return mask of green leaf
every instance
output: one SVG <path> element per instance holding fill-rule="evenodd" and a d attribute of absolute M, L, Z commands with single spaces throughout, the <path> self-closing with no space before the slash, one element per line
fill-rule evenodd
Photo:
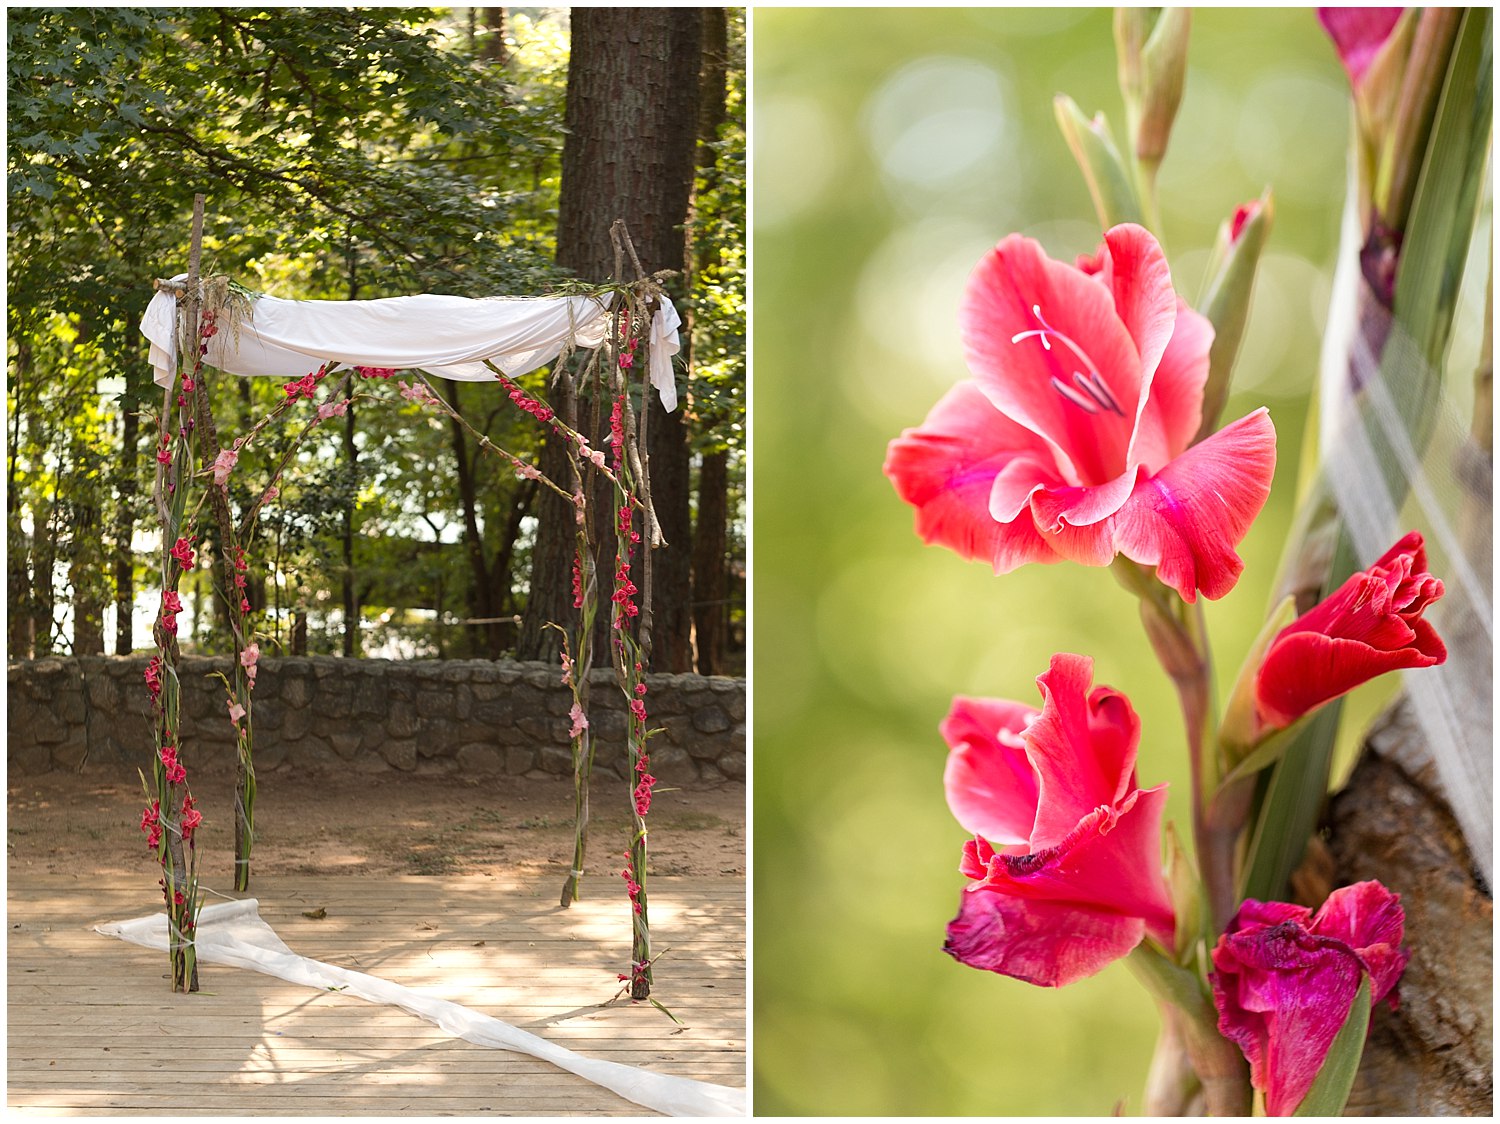
<path fill-rule="evenodd" d="M 1337 1117 L 1342 1115 L 1359 1066 L 1365 1044 L 1371 1013 L 1371 984 L 1369 976 L 1365 975 L 1341 1030 L 1334 1040 L 1312 1086 L 1292 1115 L 1299 1116 Z"/>

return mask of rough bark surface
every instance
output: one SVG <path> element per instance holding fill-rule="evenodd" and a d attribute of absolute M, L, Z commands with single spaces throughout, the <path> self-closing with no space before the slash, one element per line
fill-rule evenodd
<path fill-rule="evenodd" d="M 1375 878 L 1400 895 L 1406 914 L 1406 939 L 1413 956 L 1399 986 L 1399 1010 L 1378 1009 L 1346 1116 L 1489 1116 L 1493 1111 L 1492 898 L 1475 869 L 1462 835 L 1440 792 L 1417 725 L 1403 699 L 1379 724 L 1347 786 L 1333 798 L 1329 812 L 1329 845 L 1336 862 L 1338 885 Z"/>
<path fill-rule="evenodd" d="M 614 273 L 614 250 L 608 228 L 617 217 L 625 220 L 645 272 L 685 269 L 685 226 L 693 179 L 703 18 L 701 9 L 608 8 L 573 8 L 556 258 L 559 264 L 594 282 Z M 681 654 L 690 652 L 690 524 L 685 433 L 653 404 L 649 427 L 653 498 L 669 547 L 654 558 L 655 668 L 688 671 Z M 574 529 L 572 511 L 564 501 L 546 492 L 540 498 L 530 593 L 519 652 L 523 659 L 555 659 L 558 634 L 543 627 L 547 621 L 566 621 L 573 615 L 571 581 Z M 569 480 L 566 459 L 550 436 L 543 453 L 542 471 L 556 480 Z M 612 572 L 612 545 L 606 542 L 603 575 Z M 593 412 L 586 399 L 580 403 L 580 423 Z M 606 448 L 608 443 L 595 430 L 593 447 Z M 595 512 L 613 510 L 606 498 Z"/>

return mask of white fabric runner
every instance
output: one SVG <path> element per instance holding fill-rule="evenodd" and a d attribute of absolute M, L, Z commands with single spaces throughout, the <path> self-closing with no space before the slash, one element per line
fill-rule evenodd
<path fill-rule="evenodd" d="M 483 1046 L 513 1050 L 540 1058 L 612 1091 L 634 1103 L 673 1116 L 745 1116 L 746 1090 L 653 1072 L 610 1061 L 589 1058 L 479 1012 L 370 975 L 323 963 L 295 954 L 259 916 L 256 898 L 207 906 L 200 911 L 196 943 L 199 961 L 245 968 L 318 989 L 341 988 L 343 994 L 401 1008 L 436 1025 L 456 1037 Z M 164 912 L 150 916 L 96 926 L 96 932 L 162 951 L 167 950 L 167 919 Z"/>
<path fill-rule="evenodd" d="M 488 381 L 495 376 L 482 362 L 487 359 L 510 376 L 519 376 L 554 359 L 568 343 L 587 349 L 602 344 L 609 327 L 608 313 L 600 301 L 588 296 L 478 299 L 430 294 L 362 301 L 296 301 L 261 295 L 253 301 L 252 316 L 232 331 L 226 324 L 209 340 L 206 363 L 236 375 L 298 378 L 331 359 L 343 365 L 398 369 L 415 368 L 455 381 Z M 159 291 L 149 304 L 140 329 L 151 343 L 150 358 L 156 384 L 169 389 L 175 380 L 177 336 L 174 330 L 176 297 Z M 650 338 L 650 377 L 669 413 L 677 405 L 671 358 L 680 349 L 678 313 L 665 295 L 653 319 Z"/>

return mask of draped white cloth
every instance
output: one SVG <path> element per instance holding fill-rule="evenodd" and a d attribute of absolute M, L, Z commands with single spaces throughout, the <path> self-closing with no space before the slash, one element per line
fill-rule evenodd
<path fill-rule="evenodd" d="M 421 295 L 361 301 L 296 301 L 261 295 L 253 301 L 251 316 L 233 330 L 224 325 L 209 341 L 206 363 L 236 375 L 297 378 L 331 360 L 347 366 L 422 370 L 455 381 L 487 381 L 495 377 L 484 361 L 489 360 L 511 377 L 521 375 L 555 359 L 567 345 L 591 349 L 604 341 L 610 320 L 602 301 L 586 296 L 481 299 L 436 295 Z M 668 412 L 676 407 L 676 390 L 671 360 L 680 348 L 679 317 L 670 300 L 663 295 L 649 333 L 650 378 Z M 140 328 L 151 344 L 150 359 L 156 384 L 170 389 L 176 373 L 175 296 L 159 291 L 149 305 Z"/>
<path fill-rule="evenodd" d="M 480 1012 L 376 977 L 299 956 L 291 950 L 259 915 L 256 898 L 207 906 L 200 911 L 195 943 L 198 960 L 256 971 L 321 990 L 336 988 L 344 995 L 401 1008 L 435 1024 L 453 1036 L 487 1047 L 509 1049 L 545 1060 L 649 1109 L 676 1116 L 743 1116 L 746 1112 L 746 1090 L 644 1070 L 615 1062 L 589 1058 Z M 169 934 L 165 912 L 150 916 L 96 926 L 97 932 L 165 952 Z"/>

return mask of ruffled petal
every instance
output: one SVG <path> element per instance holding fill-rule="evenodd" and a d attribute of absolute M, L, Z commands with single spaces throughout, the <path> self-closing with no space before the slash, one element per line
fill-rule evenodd
<path fill-rule="evenodd" d="M 1132 950 L 1142 939 L 1145 924 L 1138 918 L 1048 902 L 1020 901 L 983 888 L 964 891 L 958 915 L 949 925 L 944 950 L 964 964 L 1015 978 L 1040 986 L 1057 987 L 1091 976 Z"/>
<path fill-rule="evenodd" d="M 1410 952 L 1401 948 L 1404 935 L 1404 915 L 1399 896 L 1372 879 L 1334 890 L 1319 910 L 1312 926 L 1312 932 L 1343 941 L 1364 961 L 1372 980 L 1372 1003 L 1378 1003 L 1393 991 L 1410 957 Z"/>
<path fill-rule="evenodd" d="M 1370 680 L 1391 671 L 1430 666 L 1442 662 L 1442 657 L 1422 652 L 1415 646 L 1383 650 L 1356 640 L 1331 637 L 1315 632 L 1282 633 L 1272 644 L 1256 677 L 1256 704 L 1262 720 L 1270 729 L 1281 727 Z"/>
<path fill-rule="evenodd" d="M 1115 806 L 1135 787 L 1134 768 L 1141 723 L 1126 699 L 1115 691 L 1101 690 L 1090 697 L 1094 661 L 1084 656 L 1061 653 L 1053 655 L 1049 669 L 1036 679 L 1043 698 L 1042 709 L 1025 734 L 1026 750 L 1039 782 L 1038 809 L 1029 842 L 1032 852 L 1057 845 L 1099 806 Z"/>
<path fill-rule="evenodd" d="M 916 507 L 916 530 L 924 542 L 946 546 L 965 558 L 989 562 L 997 573 L 1006 573 L 1029 561 L 1056 562 L 1061 560 L 1040 535 L 1028 513 L 1009 523 L 999 523 L 990 516 L 990 495 L 998 474 L 1018 458 L 1034 465 L 1051 455 L 1043 439 L 1002 415 L 971 381 L 961 382 L 938 402 L 921 427 L 907 430 L 890 444 L 884 470 L 902 499 Z"/>
<path fill-rule="evenodd" d="M 1210 600 L 1224 596 L 1234 585 L 1244 565 L 1234 550 L 1265 503 L 1275 469 L 1275 431 L 1264 407 L 1187 450 L 1155 475 L 1141 481 L 1114 520 L 1114 541 L 1119 551 L 1140 564 L 1156 566 L 1157 577 L 1191 603 L 1198 589 Z"/>
<path fill-rule="evenodd" d="M 1359 958 L 1343 941 L 1316 935 L 1291 922 L 1226 934 L 1212 953 L 1216 971 L 1210 974 L 1222 1034 L 1239 1045 L 1251 1066 L 1252 1084 L 1265 1092 L 1267 1115 L 1291 1115 L 1309 1090 L 1350 1010 L 1365 970 Z"/>
<path fill-rule="evenodd" d="M 991 856 L 982 885 L 1028 902 L 1069 903 L 1080 908 L 1108 911 L 1143 919 L 1149 932 L 1168 945 L 1173 937 L 1174 915 L 1162 870 L 1161 847 L 1161 823 L 1166 801 L 1166 785 L 1130 794 L 1117 808 L 1101 806 L 1083 818 L 1069 835 L 1055 846 L 1028 854 L 1001 853 Z"/>
<path fill-rule="evenodd" d="M 1131 337 L 1116 311 L 1111 290 L 1072 266 L 1049 259 L 1035 241 L 1012 234 L 984 258 L 971 276 L 959 316 L 968 364 L 982 390 L 1003 413 L 1049 441 L 1077 483 L 1094 484 L 1122 473 L 1143 390 L 1140 357 Z"/>
<path fill-rule="evenodd" d="M 1039 785 L 1020 735 L 1039 712 L 1013 701 L 957 697 L 939 729 L 950 748 L 944 778 L 947 801 L 956 819 L 968 831 L 997 844 L 1022 844 L 1030 837 L 1036 813 Z"/>

